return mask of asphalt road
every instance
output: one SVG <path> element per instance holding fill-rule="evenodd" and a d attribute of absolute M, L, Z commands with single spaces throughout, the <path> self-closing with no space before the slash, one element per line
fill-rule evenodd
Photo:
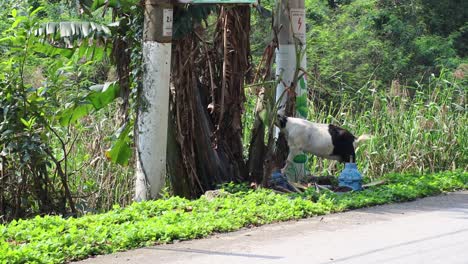
<path fill-rule="evenodd" d="M 214 263 L 218 264 L 239 263 L 245 264 L 280 263 L 291 263 L 326 264 L 330 263 L 351 264 L 430 264 L 438 263 L 449 264 L 468 264 L 468 192 L 459 192 L 421 199 L 413 202 L 381 206 L 298 221 L 274 224 L 251 229 L 247 229 L 232 233 L 215 235 L 209 238 L 146 248 L 88 259 L 82 262 L 99 264 L 112 263 L 162 263 L 166 264 L 177 263 L 203 264 Z"/>

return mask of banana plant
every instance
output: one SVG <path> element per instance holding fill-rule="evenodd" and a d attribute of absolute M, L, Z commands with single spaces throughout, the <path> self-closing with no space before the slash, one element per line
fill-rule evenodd
<path fill-rule="evenodd" d="M 84 58 L 89 61 L 98 61 L 110 59 L 117 67 L 118 81 L 94 85 L 89 88 L 87 94 L 77 98 L 66 106 L 59 114 L 59 120 L 61 125 L 67 126 L 78 121 L 79 119 L 105 107 L 119 97 L 123 99 L 125 108 L 116 114 L 123 116 L 122 127 L 132 126 L 133 122 L 128 114 L 128 110 L 131 80 L 130 57 L 131 50 L 128 39 L 132 39 L 127 34 L 131 20 L 136 5 L 139 1 L 131 0 L 122 1 L 116 0 L 81 0 L 76 3 L 82 11 L 88 16 L 89 20 L 93 20 L 93 15 L 102 11 L 103 17 L 109 9 L 113 9 L 113 23 L 106 25 L 89 21 L 65 21 L 44 23 L 34 30 L 34 35 L 41 40 L 36 45 L 36 51 L 49 56 L 54 56 L 59 54 L 68 58 L 74 58 L 76 64 Z M 133 129 L 124 129 L 116 132 L 111 149 L 106 152 L 106 156 L 112 161 L 125 166 L 130 159 L 131 145 L 129 138 Z M 125 131 L 126 135 L 122 135 Z"/>
<path fill-rule="evenodd" d="M 77 59 L 85 57 L 90 60 L 100 61 L 108 57 L 109 48 L 109 44 L 112 40 L 112 36 L 111 27 L 93 22 L 79 21 L 74 21 L 72 22 L 49 22 L 41 24 L 34 32 L 35 36 L 41 40 L 36 45 L 35 49 L 49 56 L 53 56 L 59 54 L 68 58 L 71 58 L 74 54 Z"/>

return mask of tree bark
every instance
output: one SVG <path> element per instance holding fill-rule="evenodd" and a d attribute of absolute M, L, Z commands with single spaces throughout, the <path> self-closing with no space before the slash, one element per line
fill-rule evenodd
<path fill-rule="evenodd" d="M 243 155 L 241 118 L 245 99 L 243 86 L 245 77 L 248 73 L 250 65 L 249 35 L 250 9 L 246 6 L 233 7 L 228 11 L 221 9 L 212 47 L 205 40 L 204 31 L 199 24 L 195 32 L 175 41 L 172 63 L 173 81 L 174 86 L 171 92 L 171 101 L 172 125 L 175 129 L 174 144 L 168 150 L 170 176 L 173 182 L 175 194 L 191 197 L 195 197 L 223 182 L 238 181 L 246 178 L 246 167 Z"/>
<path fill-rule="evenodd" d="M 265 174 L 264 169 L 265 167 L 270 168 L 269 161 L 264 164 L 266 158 L 271 161 L 272 150 L 271 152 L 265 142 L 265 137 L 266 133 L 265 129 L 268 129 L 260 118 L 260 112 L 269 106 L 267 101 L 274 98 L 268 98 L 267 92 L 267 88 L 263 86 L 257 89 L 257 99 L 255 111 L 255 119 L 251 134 L 251 138 L 249 148 L 249 160 L 248 158 L 249 179 L 257 183 L 262 183 Z M 266 48 L 263 54 L 261 62 L 255 78 L 254 83 L 257 83 L 258 79 L 264 83 L 271 80 L 271 68 L 273 61 L 273 59 L 277 45 L 277 39 L 275 38 Z M 266 170 L 271 171 L 273 168 Z"/>
<path fill-rule="evenodd" d="M 215 38 L 215 51 L 221 51 L 216 56 L 220 64 L 222 63 L 222 70 L 217 73 L 217 78 L 221 84 L 220 89 L 215 89 L 212 92 L 215 98 L 214 111 L 214 120 L 216 127 L 214 138 L 215 147 L 223 148 L 228 156 L 233 162 L 232 169 L 237 176 L 238 180 L 247 179 L 247 171 L 243 155 L 242 134 L 242 123 L 241 118 L 244 110 L 243 105 L 245 101 L 245 95 L 243 87 L 246 76 L 250 76 L 250 44 L 249 40 L 250 26 L 250 10 L 249 6 L 237 6 L 233 8 L 228 8 L 222 7 L 219 16 Z"/>

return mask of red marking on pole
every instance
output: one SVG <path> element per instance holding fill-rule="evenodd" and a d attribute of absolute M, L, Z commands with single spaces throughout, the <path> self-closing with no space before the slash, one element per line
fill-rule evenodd
<path fill-rule="evenodd" d="M 301 19 L 301 18 L 300 16 L 298 20 L 299 27 L 298 28 L 298 32 L 300 29 L 302 24 Z"/>

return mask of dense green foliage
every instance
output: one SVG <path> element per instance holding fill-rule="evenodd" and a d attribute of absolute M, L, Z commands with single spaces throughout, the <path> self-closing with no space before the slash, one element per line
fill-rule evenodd
<path fill-rule="evenodd" d="M 337 9 L 331 10 L 327 7 L 325 1 L 315 0 L 309 0 L 307 6 L 310 29 L 308 43 L 309 66 L 313 72 L 313 85 L 324 85 L 330 88 L 348 91 L 355 91 L 371 80 L 378 82 L 379 88 L 388 88 L 394 79 L 404 85 L 412 85 L 416 81 L 420 81 L 429 77 L 431 73 L 438 74 L 442 67 L 454 69 L 466 60 L 466 48 L 462 47 L 466 41 L 461 35 L 466 35 L 467 7 L 467 1 L 398 1 L 376 0 L 358 0 L 342 5 Z M 449 15 L 453 19 L 446 19 Z"/>
<path fill-rule="evenodd" d="M 121 122 L 110 121 L 117 119 L 113 112 L 117 109 L 115 105 L 98 112 L 113 101 L 119 95 L 119 85 L 114 82 L 107 82 L 110 70 L 108 50 L 106 42 L 110 35 L 110 29 L 97 23 L 79 22 L 53 23 L 47 19 L 57 17 L 54 5 L 43 8 L 28 8 L 25 2 L 16 3 L 7 1 L 1 3 L 9 6 L 8 13 L 1 13 L 2 21 L 0 27 L 5 28 L 0 35 L 0 142 L 2 183 L 0 196 L 1 222 L 12 218 L 32 216 L 37 214 L 56 213 L 63 214 L 94 210 L 96 208 L 110 207 L 115 203 L 125 203 L 121 197 L 129 201 L 127 170 L 109 163 L 104 156 L 112 138 L 119 138 L 112 135 L 117 129 Z M 118 188 L 102 189 L 105 178 L 109 181 L 110 173 L 121 175 L 108 183 Z M 102 191 L 116 193 L 114 197 L 107 195 L 103 197 L 97 193 Z M 111 148 L 108 152 L 109 159 L 114 159 L 115 148 Z M 123 181 L 126 186 L 123 193 L 119 185 Z M 56 4 L 57 8 L 66 9 L 64 5 Z M 65 13 L 61 18 L 69 18 Z M 93 196 L 98 199 L 89 199 Z"/>
<path fill-rule="evenodd" d="M 344 91 L 355 91 L 371 80 L 375 81 L 381 89 L 388 88 L 393 80 L 397 80 L 403 85 L 409 85 L 428 77 L 433 73 L 437 75 L 442 68 L 454 69 L 466 62 L 467 51 L 466 42 L 468 31 L 468 11 L 468 3 L 464 1 L 420 1 L 367 0 L 337 1 L 337 8 L 331 8 L 326 0 L 306 0 L 307 32 L 307 46 L 308 66 L 311 72 L 309 80 L 314 89 L 325 87 L 330 89 Z M 272 37 L 270 28 L 271 17 L 266 17 L 256 12 L 253 21 L 252 42 L 254 55 L 259 56 Z M 274 1 L 261 1 L 266 8 L 273 10 Z"/>
<path fill-rule="evenodd" d="M 325 214 L 385 203 L 407 201 L 444 192 L 468 188 L 468 172 L 455 171 L 428 175 L 400 174 L 391 174 L 384 177 L 390 184 L 371 188 L 361 192 L 340 194 L 329 192 L 317 193 L 313 187 L 300 196 L 293 196 L 278 194 L 266 189 L 243 191 L 232 194 L 226 192 L 214 198 L 203 197 L 192 201 L 177 197 L 145 202 L 135 203 L 125 208 L 116 207 L 107 213 L 67 219 L 59 216 L 36 217 L 35 219 L 14 221 L 6 225 L 0 225 L 0 263 L 57 263 L 84 258 L 93 255 L 107 253 L 151 244 L 204 237 L 214 232 L 227 232 L 243 227 Z"/>
<path fill-rule="evenodd" d="M 142 10 L 134 1 L 94 1 L 2 0 L 0 4 L 0 200 L 0 221 L 49 213 L 66 214 L 106 211 L 116 204 L 123 206 L 131 203 L 133 188 L 132 152 L 133 104 L 137 89 L 140 85 L 140 42 L 142 35 Z M 468 168 L 468 119 L 466 97 L 468 79 L 467 48 L 467 0 L 439 1 L 342 0 L 332 7 L 324 0 L 306 0 L 309 103 L 308 119 L 320 122 L 329 122 L 346 127 L 355 134 L 370 133 L 376 137 L 358 149 L 359 168 L 366 176 L 374 178 L 393 172 L 410 172 L 424 173 Z M 260 13 L 252 9 L 251 47 L 254 65 L 259 62 L 264 49 L 271 40 L 271 16 L 264 9 Z M 216 17 L 205 19 L 209 9 L 182 9 L 178 22 L 182 26 L 174 29 L 179 34 L 186 34 L 187 25 L 202 21 L 213 27 Z M 248 146 L 254 117 L 255 93 L 248 96 L 244 114 L 244 147 Z M 341 166 L 312 157 L 307 165 L 312 174 L 337 174 Z M 116 65 L 123 62 L 114 59 L 129 53 L 131 57 L 126 68 L 128 89 L 121 89 Z M 266 9 L 273 10 L 274 0 L 261 2 Z M 100 25 L 87 35 L 89 25 Z M 118 38 L 123 47 L 110 42 Z M 79 3 L 89 3 L 83 10 Z"/>

